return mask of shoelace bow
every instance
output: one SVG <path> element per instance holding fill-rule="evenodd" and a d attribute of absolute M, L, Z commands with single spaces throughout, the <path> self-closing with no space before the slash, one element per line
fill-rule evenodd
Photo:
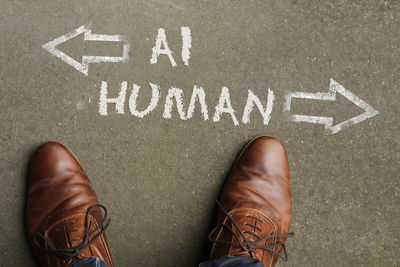
<path fill-rule="evenodd" d="M 286 262 L 288 259 L 285 243 L 281 242 L 278 242 L 274 244 L 266 246 L 262 245 L 257 245 L 268 239 L 275 238 L 284 238 L 293 237 L 295 233 L 281 234 L 275 234 L 266 236 L 261 238 L 254 232 L 244 231 L 243 233 L 240 229 L 238 225 L 223 207 L 221 203 L 217 200 L 215 200 L 225 215 L 239 233 L 243 240 L 242 242 L 239 237 L 230 226 L 223 223 L 218 224 L 215 228 L 212 229 L 208 237 L 208 239 L 212 242 L 227 244 L 232 246 L 237 247 L 244 251 L 249 253 L 251 257 L 254 257 L 252 253 L 257 254 L 256 249 L 260 249 L 265 250 L 277 256 Z M 229 241 L 219 240 L 212 237 L 214 234 L 220 227 L 224 227 L 230 231 L 238 243 L 238 244 Z M 245 233 L 251 234 L 257 237 L 259 239 L 253 242 L 252 242 L 245 237 Z M 274 249 L 279 246 L 281 246 L 283 251 L 283 256 Z M 255 216 L 247 216 L 259 221 L 263 223 L 261 219 Z M 260 231 L 262 229 L 253 224 L 246 224 L 256 228 Z"/>
<path fill-rule="evenodd" d="M 85 232 L 83 240 L 80 244 L 76 246 L 72 246 L 68 248 L 58 248 L 54 247 L 52 243 L 42 234 L 37 232 L 33 233 L 32 238 L 34 245 L 38 247 L 42 252 L 47 252 L 54 253 L 65 258 L 69 260 L 70 259 L 79 256 L 81 252 L 97 240 L 109 225 L 111 219 L 107 219 L 107 209 L 103 205 L 97 204 L 89 207 L 86 213 L 85 222 Z M 89 232 L 89 215 L 94 208 L 99 207 L 104 210 L 104 215 L 102 221 L 96 227 L 93 231 Z M 67 230 L 62 234 L 66 234 L 69 238 L 69 232 L 77 232 L 78 229 Z M 65 240 L 65 243 L 69 243 L 72 241 L 79 241 L 79 239 L 77 238 L 68 239 Z M 45 243 L 47 247 L 44 247 L 39 244 L 38 238 L 42 239 Z M 61 225 L 64 226 L 75 223 L 75 221 L 65 223 Z M 99 232 L 95 234 L 100 228 L 102 228 Z"/>

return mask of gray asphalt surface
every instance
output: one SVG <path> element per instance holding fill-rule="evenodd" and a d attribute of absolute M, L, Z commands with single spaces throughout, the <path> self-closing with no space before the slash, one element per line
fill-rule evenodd
<path fill-rule="evenodd" d="M 214 200 L 238 153 L 251 138 L 258 135 L 271 135 L 281 139 L 287 150 L 290 165 L 294 208 L 291 230 L 297 235 L 286 242 L 290 259 L 287 263 L 279 262 L 278 266 L 398 266 L 400 262 L 400 182 L 399 115 L 400 3 L 396 1 L 132 1 L 125 0 L 105 1 L 2 1 L 0 17 L 1 143 L 0 162 L 1 176 L 0 254 L 1 266 L 34 266 L 24 230 L 23 218 L 28 162 L 35 148 L 45 141 L 58 141 L 69 147 L 79 159 L 95 187 L 101 202 L 108 208 L 112 221 L 107 233 L 115 266 L 196 266 L 206 253 L 208 231 L 213 227 Z M 379 114 L 333 134 L 325 131 L 323 125 L 291 121 L 283 111 L 285 95 L 291 92 L 328 92 L 331 78 L 377 110 Z M 41 45 L 90 22 L 93 33 L 124 36 L 132 46 L 126 63 L 90 63 L 87 76 L 43 49 Z M 334 117 L 334 126 L 364 112 L 343 96 L 338 93 L 336 101 L 296 99 L 292 101 L 292 114 Z M 181 88 L 184 92 L 183 105 L 186 112 L 194 85 L 201 86 L 205 90 L 210 119 L 205 122 L 197 105 L 192 119 L 181 120 L 174 104 L 171 119 L 162 118 L 169 87 Z M 56 47 L 80 63 L 83 55 L 106 56 L 120 56 L 123 46 L 119 43 L 85 41 L 80 35 Z M 265 126 L 260 112 L 254 108 L 248 125 L 241 122 L 249 88 L 257 95 L 265 107 L 269 87 L 275 97 L 269 123 Z M 117 114 L 113 105 L 109 104 L 107 117 L 99 114 L 100 89 L 102 80 L 108 83 L 109 97 L 116 96 L 123 81 L 129 82 L 124 114 Z M 134 83 L 142 87 L 138 99 L 138 109 L 145 109 L 151 97 L 149 83 L 159 84 L 161 96 L 157 108 L 143 118 L 134 117 L 129 110 L 128 99 Z M 173 68 L 167 56 L 161 54 L 157 64 L 149 64 L 158 28 L 164 29 L 177 66 Z M 217 123 L 212 120 L 222 87 L 229 88 L 231 101 L 240 125 L 235 126 L 230 115 L 225 113 Z M 192 43 L 189 66 L 185 66 L 181 58 L 182 41 L 180 29 L 183 25 L 191 29 Z"/>

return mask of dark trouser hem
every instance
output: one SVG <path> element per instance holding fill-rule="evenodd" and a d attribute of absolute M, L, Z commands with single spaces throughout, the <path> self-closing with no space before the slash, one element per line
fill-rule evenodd
<path fill-rule="evenodd" d="M 109 265 L 107 263 L 100 259 L 95 257 L 89 257 L 77 261 L 70 264 L 68 267 L 109 267 Z"/>
<path fill-rule="evenodd" d="M 264 266 L 259 260 L 249 257 L 241 257 L 225 256 L 225 257 L 213 260 L 200 263 L 199 267 L 264 267 Z"/>

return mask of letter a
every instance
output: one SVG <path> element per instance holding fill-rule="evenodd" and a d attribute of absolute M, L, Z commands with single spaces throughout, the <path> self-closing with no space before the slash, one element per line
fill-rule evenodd
<path fill-rule="evenodd" d="M 173 67 L 176 67 L 177 65 L 173 57 L 172 56 L 172 52 L 169 48 L 167 43 L 165 31 L 163 28 L 160 28 L 159 27 L 155 45 L 152 50 L 153 52 L 150 61 L 151 64 L 156 64 L 158 60 L 159 55 L 162 54 L 167 55 Z M 164 49 L 161 48 L 162 44 L 164 47 Z"/>
<path fill-rule="evenodd" d="M 239 124 L 234 113 L 235 112 L 232 107 L 229 94 L 229 89 L 225 87 L 223 87 L 219 98 L 219 102 L 217 106 L 215 108 L 215 112 L 213 118 L 213 122 L 218 122 L 220 119 L 222 113 L 229 113 L 231 116 L 235 126 L 239 125 Z M 227 107 L 225 107 L 225 102 L 226 104 Z"/>

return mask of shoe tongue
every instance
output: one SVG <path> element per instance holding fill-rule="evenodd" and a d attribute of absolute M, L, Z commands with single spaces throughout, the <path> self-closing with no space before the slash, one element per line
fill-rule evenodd
<path fill-rule="evenodd" d="M 81 215 L 77 215 L 62 220 L 58 222 L 51 227 L 50 226 L 48 234 L 51 241 L 52 241 L 55 248 L 60 249 L 69 248 L 74 247 L 80 245 L 84 241 L 85 229 L 85 215 L 83 214 Z"/>
<path fill-rule="evenodd" d="M 47 234 L 48 238 L 52 243 L 54 247 L 58 249 L 62 249 L 74 247 L 78 246 L 85 241 L 86 227 L 89 235 L 97 226 L 96 220 L 97 222 L 101 221 L 101 213 L 98 209 L 94 209 L 88 216 L 88 225 L 86 225 L 87 210 L 76 210 L 72 212 L 70 211 L 73 215 L 68 216 L 63 212 L 58 213 L 53 215 L 46 224 L 48 225 L 47 229 Z"/>
<path fill-rule="evenodd" d="M 100 208 L 96 207 L 87 212 L 85 209 L 80 210 L 70 211 L 66 215 L 66 212 L 60 212 L 50 215 L 42 225 L 42 233 L 38 232 L 38 236 L 33 243 L 37 245 L 39 251 L 48 252 L 47 257 L 43 257 L 44 263 L 51 263 L 47 266 L 68 266 L 71 262 L 88 257 L 95 257 L 103 259 L 107 262 L 111 263 L 110 257 L 105 236 L 102 236 L 105 228 L 109 224 L 103 225 L 103 216 Z M 87 235 L 89 239 L 85 240 Z"/>
<path fill-rule="evenodd" d="M 252 243 L 257 241 L 265 237 L 276 233 L 277 229 L 271 219 L 264 214 L 260 212 L 260 204 L 249 202 L 243 202 L 236 205 L 229 213 L 229 214 L 238 227 L 239 229 L 235 226 L 233 222 L 227 222 L 239 239 L 239 241 L 232 235 L 232 242 L 237 245 L 241 244 L 246 247 Z M 245 251 L 239 247 L 232 246 L 229 255 L 236 256 L 249 256 L 249 252 Z M 262 246 L 270 245 L 274 243 L 276 239 L 272 238 L 258 242 L 257 245 Z M 254 257 L 262 261 L 264 251 L 260 249 L 255 249 Z"/>
<path fill-rule="evenodd" d="M 85 242 L 85 235 L 90 233 L 95 230 L 97 225 L 94 218 L 89 214 L 88 226 L 86 226 L 86 214 L 75 214 L 74 216 L 68 217 L 59 221 L 49 228 L 48 234 L 48 238 L 56 249 L 66 249 L 75 248 L 79 246 Z M 75 257 L 75 259 L 79 259 L 87 257 L 92 256 L 92 252 L 90 246 L 86 246 L 83 250 L 79 250 L 79 256 Z M 92 234 L 88 239 L 85 244 L 91 240 L 99 230 Z M 88 232 L 86 234 L 86 227 Z"/>

